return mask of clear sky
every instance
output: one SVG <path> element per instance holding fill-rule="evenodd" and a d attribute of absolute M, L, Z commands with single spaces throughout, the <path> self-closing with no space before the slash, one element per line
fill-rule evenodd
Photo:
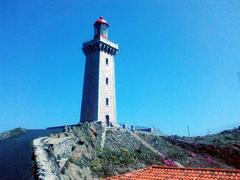
<path fill-rule="evenodd" d="M 85 58 L 81 50 L 82 42 L 93 39 L 93 23 L 102 14 L 110 24 L 109 33 L 109 39 L 119 44 L 120 50 L 116 58 L 116 81 L 117 111 L 118 121 L 122 123 L 133 124 L 158 128 L 164 133 L 171 134 L 187 135 L 187 126 L 189 126 L 191 135 L 205 135 L 208 128 L 210 133 L 240 125 L 240 85 L 237 75 L 240 71 L 240 0 L 201 0 L 197 1 L 181 0 L 145 0 L 120 1 L 104 0 L 98 1 L 80 0 L 20 0 L 0 0 L 0 131 L 17 127 L 38 128 L 68 124 L 79 123 Z"/>

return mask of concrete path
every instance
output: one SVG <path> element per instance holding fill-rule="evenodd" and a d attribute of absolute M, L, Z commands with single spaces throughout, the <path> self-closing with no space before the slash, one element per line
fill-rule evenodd
<path fill-rule="evenodd" d="M 103 127 L 104 129 L 103 134 L 102 132 L 101 143 L 101 148 L 105 148 L 104 147 L 106 136 L 107 127 Z"/>

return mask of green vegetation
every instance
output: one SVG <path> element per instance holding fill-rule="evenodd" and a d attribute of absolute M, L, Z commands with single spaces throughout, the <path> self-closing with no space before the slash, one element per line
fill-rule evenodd
<path fill-rule="evenodd" d="M 168 153 L 167 153 L 169 158 L 174 159 L 182 160 L 186 159 L 188 155 L 187 154 L 185 151 L 173 148 L 169 148 Z"/>
<path fill-rule="evenodd" d="M 235 144 L 239 144 L 240 142 L 240 127 L 232 129 L 223 131 L 219 133 L 205 136 L 187 137 L 173 136 L 169 136 L 173 139 L 180 140 L 186 141 L 185 142 L 202 144 L 211 145 L 220 145 Z"/>
<path fill-rule="evenodd" d="M 98 148 L 96 151 L 96 159 L 92 161 L 92 163 L 90 167 L 93 173 L 97 175 L 99 177 L 104 177 L 113 175 L 113 171 L 114 169 L 118 172 L 120 172 L 127 167 L 130 167 L 139 166 L 139 162 L 141 164 L 159 164 L 159 156 L 146 149 L 127 150 L 122 148 L 115 150 L 108 148 Z"/>
<path fill-rule="evenodd" d="M 112 150 L 109 148 L 105 148 L 103 149 L 97 149 L 96 152 L 97 157 L 96 160 L 93 161 L 90 167 L 94 173 L 98 174 L 97 175 L 102 177 L 105 176 L 111 175 L 111 173 L 110 173 L 114 166 L 123 166 L 134 162 L 133 154 L 132 153 L 128 151 L 123 149 L 117 150 Z"/>
<path fill-rule="evenodd" d="M 138 135 L 152 146 L 160 152 L 162 152 L 168 158 L 176 160 L 184 160 L 188 156 L 186 151 L 180 147 L 174 145 L 169 143 L 165 140 L 162 138 L 158 136 L 152 135 L 151 134 L 139 133 Z"/>

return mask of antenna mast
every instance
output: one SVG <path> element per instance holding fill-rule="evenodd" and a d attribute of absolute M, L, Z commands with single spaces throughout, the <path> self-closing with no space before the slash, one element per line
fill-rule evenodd
<path fill-rule="evenodd" d="M 190 131 L 189 126 L 187 126 L 188 136 L 189 138 L 190 136 Z"/>

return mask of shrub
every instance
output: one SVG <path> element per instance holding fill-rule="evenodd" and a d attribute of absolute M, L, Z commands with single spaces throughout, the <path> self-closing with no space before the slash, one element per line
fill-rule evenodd
<path fill-rule="evenodd" d="M 169 149 L 169 151 L 167 153 L 169 157 L 169 158 L 174 159 L 184 159 L 188 156 L 187 155 L 185 152 L 178 149 Z"/>
<path fill-rule="evenodd" d="M 96 156 L 94 160 L 91 163 L 90 167 L 93 173 L 97 175 L 99 177 L 104 177 L 108 176 L 113 175 L 114 171 L 118 171 L 120 169 L 118 168 L 123 169 L 133 165 L 135 165 L 139 163 L 150 164 L 159 164 L 160 160 L 160 157 L 156 154 L 144 148 L 139 149 L 129 150 L 122 148 L 118 149 L 102 148 L 104 149 L 98 148 L 96 151 Z"/>

